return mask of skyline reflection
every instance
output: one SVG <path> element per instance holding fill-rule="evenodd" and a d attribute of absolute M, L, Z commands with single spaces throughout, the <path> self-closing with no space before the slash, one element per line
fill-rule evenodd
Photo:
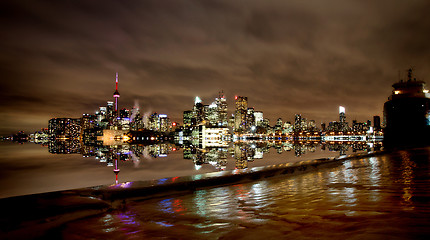
<path fill-rule="evenodd" d="M 86 145 L 78 141 L 47 141 L 41 142 L 17 144 L 12 142 L 2 142 L 1 147 L 3 154 L 0 160 L 3 166 L 1 172 L 3 179 L 1 186 L 0 197 L 6 197 L 20 195 L 104 185 L 119 184 L 136 181 L 144 181 L 187 176 L 198 179 L 205 173 L 220 174 L 226 174 L 230 171 L 240 172 L 244 169 L 277 165 L 282 164 L 286 166 L 298 162 L 315 159 L 336 157 L 342 155 L 377 150 L 382 146 L 377 142 L 330 142 L 308 141 L 242 141 L 230 142 L 227 146 L 219 147 L 201 147 L 184 143 L 164 142 L 156 144 L 131 144 L 109 145 L 98 144 Z"/>
<path fill-rule="evenodd" d="M 84 158 L 93 157 L 101 163 L 105 163 L 107 167 L 112 167 L 117 176 L 121 162 L 132 162 L 135 167 L 139 167 L 141 161 L 167 157 L 170 153 L 182 151 L 182 155 L 183 159 L 192 161 L 197 171 L 206 165 L 213 167 L 215 171 L 242 169 L 248 168 L 250 164 L 256 161 L 264 161 L 264 156 L 268 154 L 271 150 L 279 154 L 287 153 L 297 158 L 307 154 L 311 154 L 317 152 L 330 153 L 336 156 L 341 156 L 357 152 L 366 152 L 378 150 L 382 149 L 382 142 L 378 141 L 369 142 L 363 141 L 333 141 L 329 142 L 321 141 L 237 141 L 215 147 L 205 147 L 192 145 L 191 143 L 164 142 L 151 144 L 130 144 L 126 143 L 114 145 L 86 145 L 80 142 L 74 141 L 49 141 L 47 144 L 49 153 L 54 154 L 81 154 Z M 269 165 L 264 163 L 258 165 Z"/>

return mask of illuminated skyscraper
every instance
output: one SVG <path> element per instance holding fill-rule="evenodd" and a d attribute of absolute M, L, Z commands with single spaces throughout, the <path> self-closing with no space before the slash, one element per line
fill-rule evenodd
<path fill-rule="evenodd" d="M 341 106 L 339 106 L 339 122 L 344 123 L 346 118 L 345 113 L 345 107 Z"/>
<path fill-rule="evenodd" d="M 79 118 L 53 118 L 49 120 L 48 127 L 48 132 L 51 139 L 69 139 L 67 140 L 78 139 L 81 135 L 81 119 Z"/>
<path fill-rule="evenodd" d="M 193 116 L 196 120 L 196 125 L 198 125 L 202 123 L 205 119 L 204 105 L 202 103 L 201 99 L 198 97 L 196 97 L 195 100 L 195 104 L 193 108 Z"/>
<path fill-rule="evenodd" d="M 296 114 L 295 117 L 294 126 L 293 128 L 294 132 L 298 132 L 302 131 L 302 118 L 300 114 Z"/>
<path fill-rule="evenodd" d="M 255 111 L 254 114 L 254 115 L 256 126 L 262 126 L 263 124 L 264 117 L 263 116 L 263 112 L 259 111 Z"/>
<path fill-rule="evenodd" d="M 206 119 L 207 119 L 210 126 L 218 126 L 218 118 L 219 120 L 218 110 L 216 102 L 213 102 L 212 104 L 208 106 L 207 110 L 205 110 Z"/>
<path fill-rule="evenodd" d="M 235 115 L 234 130 L 237 132 L 241 130 L 241 129 L 244 130 L 246 123 L 246 117 L 248 106 L 248 104 L 247 97 L 237 96 L 235 96 L 235 103 L 236 107 L 234 117 Z"/>
<path fill-rule="evenodd" d="M 341 106 L 339 106 L 339 127 L 338 131 L 345 132 L 349 130 L 349 127 L 347 121 L 346 123 L 345 107 Z"/>
<path fill-rule="evenodd" d="M 256 126 L 255 116 L 254 113 L 255 113 L 254 108 L 249 108 L 247 109 L 246 120 L 246 130 L 249 130 L 253 127 L 251 126 Z"/>
<path fill-rule="evenodd" d="M 91 129 L 95 127 L 96 123 L 96 116 L 94 115 L 87 114 L 83 114 L 82 118 L 81 119 L 81 127 L 82 133 L 85 130 Z"/>
<path fill-rule="evenodd" d="M 106 112 L 106 117 L 110 124 L 112 124 L 116 118 L 117 116 L 117 112 L 115 112 L 114 102 L 111 101 L 107 101 Z"/>
<path fill-rule="evenodd" d="M 117 116 L 118 114 L 118 99 L 120 96 L 120 95 L 118 91 L 118 71 L 116 74 L 116 89 L 113 95 L 113 96 L 115 99 L 115 109 Z"/>
<path fill-rule="evenodd" d="M 224 95 L 223 91 L 219 93 L 219 97 L 217 98 L 215 102 L 216 102 L 218 115 L 218 126 L 222 126 L 225 127 L 228 125 L 227 108 L 227 101 Z"/>
<path fill-rule="evenodd" d="M 192 124 L 193 115 L 193 111 L 189 110 L 188 111 L 184 111 L 183 114 L 183 121 L 184 127 L 190 127 Z"/>
<path fill-rule="evenodd" d="M 148 129 L 151 130 L 156 131 L 160 131 L 159 124 L 160 120 L 159 122 L 159 114 L 156 112 L 155 112 L 149 116 L 148 121 Z"/>
<path fill-rule="evenodd" d="M 172 125 L 170 120 L 167 116 L 166 114 L 159 114 L 158 118 L 159 120 L 159 131 L 163 132 L 167 132 L 170 131 L 171 125 Z"/>

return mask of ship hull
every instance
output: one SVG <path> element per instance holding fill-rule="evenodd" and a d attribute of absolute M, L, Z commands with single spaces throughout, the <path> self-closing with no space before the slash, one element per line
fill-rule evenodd
<path fill-rule="evenodd" d="M 430 98 L 402 98 L 388 101 L 384 104 L 384 117 L 386 126 L 384 130 L 384 146 L 389 147 L 399 147 L 422 146 L 430 144 Z"/>

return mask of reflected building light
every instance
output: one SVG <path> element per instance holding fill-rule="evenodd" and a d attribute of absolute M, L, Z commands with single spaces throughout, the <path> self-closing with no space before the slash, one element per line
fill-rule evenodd
<path fill-rule="evenodd" d="M 194 200 L 194 203 L 197 209 L 197 214 L 199 214 L 201 216 L 206 216 L 206 209 L 207 203 L 206 199 L 207 191 L 205 190 L 199 190 L 195 192 L 193 200 Z"/>
<path fill-rule="evenodd" d="M 173 214 L 174 212 L 172 206 L 173 199 L 171 198 L 167 199 L 165 199 L 161 201 L 160 201 L 158 205 L 159 205 L 161 211 L 164 212 Z"/>
<path fill-rule="evenodd" d="M 194 181 L 202 179 L 202 175 L 200 174 L 196 175 L 193 175 L 192 178 L 193 182 Z"/>
<path fill-rule="evenodd" d="M 125 182 L 127 183 L 123 183 L 119 186 L 122 188 L 128 188 L 132 186 L 133 182 Z"/>
<path fill-rule="evenodd" d="M 164 227 L 171 227 L 175 225 L 162 221 L 164 222 L 153 222 Z"/>
<path fill-rule="evenodd" d="M 159 179 L 157 182 L 157 184 L 162 184 L 166 183 L 169 178 L 161 178 L 163 179 Z"/>

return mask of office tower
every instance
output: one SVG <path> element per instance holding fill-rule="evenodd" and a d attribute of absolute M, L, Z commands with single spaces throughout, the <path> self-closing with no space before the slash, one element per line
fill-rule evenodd
<path fill-rule="evenodd" d="M 148 129 L 151 130 L 155 131 L 159 131 L 159 115 L 155 112 L 149 116 L 148 121 Z"/>
<path fill-rule="evenodd" d="M 338 131 L 345 132 L 349 130 L 348 123 L 346 122 L 345 107 L 341 106 L 339 106 L 339 127 Z"/>
<path fill-rule="evenodd" d="M 119 117 L 122 118 L 129 118 L 130 116 L 130 110 L 129 110 L 125 108 L 124 108 L 120 110 L 119 113 Z"/>
<path fill-rule="evenodd" d="M 216 103 L 217 102 L 213 102 L 212 104 L 208 106 L 207 110 L 205 111 L 206 113 L 206 119 L 208 120 L 208 124 L 206 125 L 214 126 L 218 126 L 218 120 L 219 118 L 218 113 L 218 109 Z"/>
<path fill-rule="evenodd" d="M 244 129 L 248 130 L 251 129 L 252 126 L 256 126 L 255 119 L 255 117 L 254 112 L 255 114 L 254 108 L 249 108 L 247 109 L 246 120 L 246 128 Z"/>
<path fill-rule="evenodd" d="M 197 125 L 201 124 L 205 119 L 205 115 L 204 106 L 202 103 L 201 99 L 198 97 L 196 97 L 195 100 L 195 104 L 193 108 L 193 118 L 195 118 L 196 124 Z"/>
<path fill-rule="evenodd" d="M 248 104 L 247 97 L 237 96 L 235 98 L 235 103 L 236 107 L 234 117 L 235 115 L 234 126 L 234 131 L 239 132 L 237 131 L 244 130 L 246 123 L 246 117 L 248 106 Z"/>
<path fill-rule="evenodd" d="M 158 128 L 160 132 L 166 132 L 170 131 L 171 127 L 171 122 L 169 118 L 168 118 L 166 114 L 159 114 L 158 117 L 159 121 L 159 125 Z"/>
<path fill-rule="evenodd" d="M 190 127 L 192 126 L 193 112 L 194 111 L 189 110 L 188 111 L 184 111 L 183 114 L 183 121 L 184 127 Z"/>
<path fill-rule="evenodd" d="M 227 127 L 228 123 L 228 119 L 227 110 L 228 110 L 227 101 L 224 95 L 223 91 L 219 93 L 219 97 L 218 98 L 217 97 L 215 102 L 217 106 L 218 116 L 218 126 L 220 126 Z"/>
<path fill-rule="evenodd" d="M 48 127 L 48 132 L 51 139 L 59 139 L 66 140 L 79 139 L 79 138 L 81 134 L 81 119 L 79 118 L 53 118 L 49 120 Z"/>
<path fill-rule="evenodd" d="M 106 117 L 109 123 L 110 124 L 111 124 L 116 121 L 117 116 L 117 112 L 115 112 L 114 102 L 110 101 L 107 101 L 106 112 Z"/>
<path fill-rule="evenodd" d="M 343 121 L 344 123 L 346 118 L 345 113 L 345 108 L 343 106 L 339 106 L 339 122 L 343 123 Z"/>
<path fill-rule="evenodd" d="M 83 114 L 82 118 L 81 119 L 81 127 L 82 131 L 89 129 L 91 129 L 95 127 L 96 123 L 96 116 L 94 115 L 87 114 Z"/>
<path fill-rule="evenodd" d="M 301 130 L 302 118 L 300 114 L 296 114 L 295 117 L 294 126 L 293 128 L 294 132 L 300 132 Z"/>
<path fill-rule="evenodd" d="M 326 131 L 326 123 L 321 123 L 321 129 L 322 131 Z"/>
<path fill-rule="evenodd" d="M 374 125 L 373 126 L 375 131 L 380 131 L 381 129 L 381 125 L 380 116 L 373 116 L 373 121 Z"/>
<path fill-rule="evenodd" d="M 131 110 L 130 123 L 130 129 L 132 130 L 136 130 L 143 129 L 144 127 L 144 125 L 142 117 L 140 113 L 140 111 L 138 107 L 133 107 L 132 112 Z"/>
<path fill-rule="evenodd" d="M 262 126 L 263 124 L 264 119 L 263 114 L 263 112 L 259 111 L 255 111 L 254 113 L 254 117 L 256 126 Z"/>

